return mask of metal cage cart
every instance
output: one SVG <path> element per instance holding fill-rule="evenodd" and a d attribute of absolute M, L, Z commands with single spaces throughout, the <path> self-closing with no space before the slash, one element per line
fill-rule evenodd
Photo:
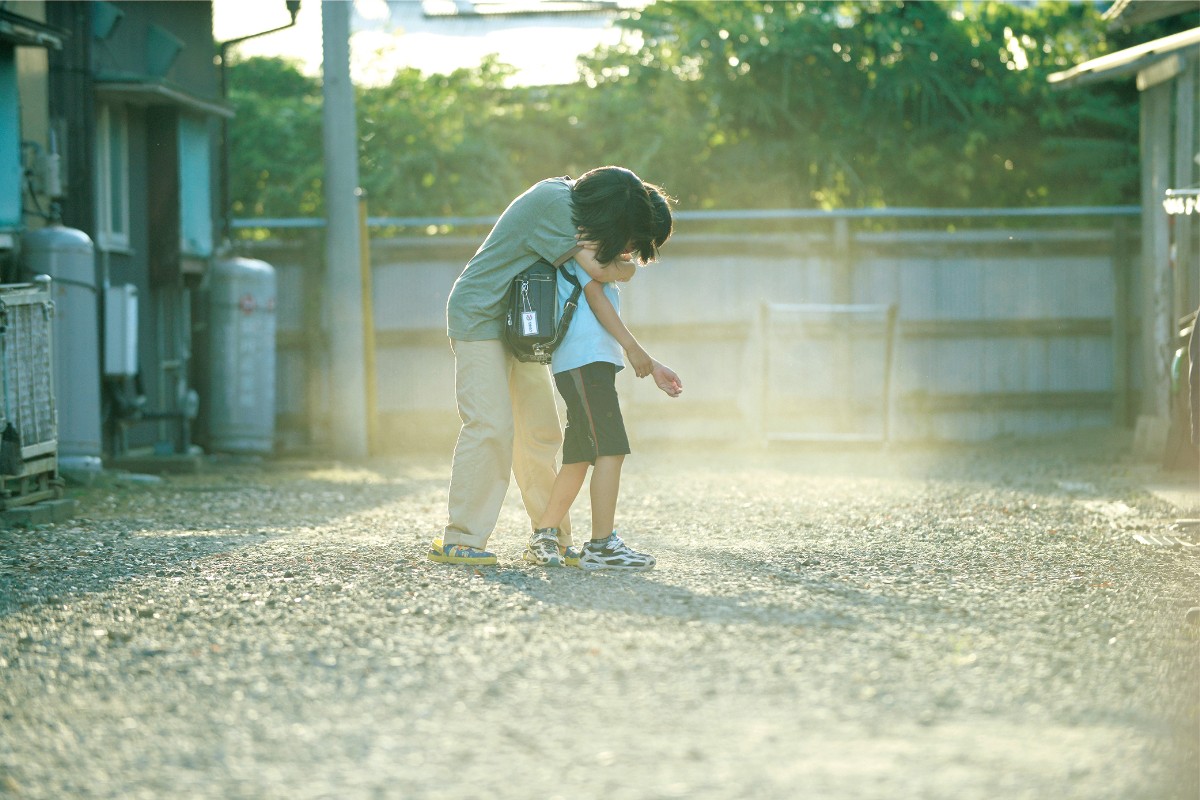
<path fill-rule="evenodd" d="M 48 279 L 36 283 L 0 285 L 0 428 L 0 449 L 8 449 L 7 458 L 0 458 L 0 511 L 64 496 L 64 485 L 58 474 L 56 405 L 53 384 L 53 335 L 52 328 L 53 306 Z"/>

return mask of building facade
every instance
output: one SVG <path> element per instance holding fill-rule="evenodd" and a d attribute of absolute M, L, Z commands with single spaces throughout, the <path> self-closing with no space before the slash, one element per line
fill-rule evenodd
<path fill-rule="evenodd" d="M 0 142 L 0 238 L 6 282 L 30 279 L 22 254 L 22 235 L 55 224 L 86 234 L 94 249 L 95 332 L 69 328 L 56 334 L 95 352 L 102 365 L 98 398 L 105 457 L 121 457 L 147 448 L 159 455 L 188 453 L 199 400 L 193 338 L 196 296 L 216 254 L 221 223 L 219 189 L 222 121 L 233 114 L 223 102 L 210 2 L 6 2 L 0 9 L 0 94 L 6 128 Z M 59 414 L 93 414 L 72 404 L 93 392 L 59 385 Z M 106 346 L 120 337 L 128 349 L 121 353 Z"/>

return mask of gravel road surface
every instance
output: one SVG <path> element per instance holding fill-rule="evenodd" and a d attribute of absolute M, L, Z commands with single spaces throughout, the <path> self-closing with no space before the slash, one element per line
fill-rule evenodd
<path fill-rule="evenodd" d="M 656 571 L 628 576 L 522 564 L 525 521 L 512 491 L 492 543 L 501 564 L 480 569 L 432 564 L 423 554 L 444 510 L 448 453 L 348 464 L 319 461 L 212 462 L 202 474 L 151 479 L 112 473 L 71 495 L 81 500 L 78 519 L 48 527 L 0 531 L 0 797 L 53 798 L 863 798 L 1196 800 L 1200 795 L 1200 620 L 1200 559 L 1191 548 L 1141 545 L 1135 535 L 1167 533 L 1182 511 L 1142 489 L 1147 468 L 1129 461 L 1117 436 L 1087 435 L 1066 440 L 950 450 L 826 452 L 645 449 L 627 461 L 618 527 L 629 542 L 659 556 Z M 588 519 L 586 497 L 574 514 L 580 532 Z"/>

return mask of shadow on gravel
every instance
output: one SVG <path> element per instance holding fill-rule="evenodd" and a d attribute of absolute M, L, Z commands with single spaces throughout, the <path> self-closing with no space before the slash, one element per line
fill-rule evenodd
<path fill-rule="evenodd" d="M 0 617 L 22 609 L 40 605 L 61 605 L 80 595 L 106 592 L 123 583 L 147 577 L 180 578 L 203 573 L 213 559 L 229 555 L 239 549 L 258 545 L 278 536 L 261 533 L 220 536 L 197 534 L 153 535 L 123 533 L 102 536 L 77 529 L 63 531 L 50 529 L 43 531 L 0 530 Z"/>
<path fill-rule="evenodd" d="M 81 595 L 105 592 L 124 582 L 150 577 L 174 579 L 227 571 L 220 561 L 237 558 L 235 554 L 303 530 L 309 531 L 407 499 L 429 496 L 430 503 L 444 496 L 445 478 L 434 470 L 400 461 L 349 467 L 332 462 L 285 462 L 252 468 L 215 464 L 199 474 L 170 476 L 158 481 L 123 482 L 115 477 L 69 494 L 80 503 L 75 521 L 30 529 L 0 529 L 0 616 L 40 605 L 59 605 Z"/>
<path fill-rule="evenodd" d="M 792 605 L 783 604 L 767 599 L 764 592 L 756 590 L 704 593 L 673 583 L 669 573 L 657 572 L 624 574 L 607 572 L 586 573 L 572 568 L 532 575 L 521 568 L 501 569 L 480 573 L 485 582 L 510 588 L 533 600 L 570 609 L 600 613 L 616 618 L 629 615 L 710 624 L 765 626 L 783 628 L 847 629 L 861 626 L 864 621 L 843 603 L 837 607 L 821 602 Z"/>

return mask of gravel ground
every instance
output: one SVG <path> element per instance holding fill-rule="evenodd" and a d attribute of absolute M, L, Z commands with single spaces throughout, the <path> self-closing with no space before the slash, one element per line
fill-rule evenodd
<path fill-rule="evenodd" d="M 1186 613 L 1200 602 L 1200 559 L 1192 550 L 1137 544 L 1134 534 L 1166 532 L 1181 512 L 1140 488 L 1146 469 L 1130 462 L 1112 436 L 945 451 L 645 451 L 628 460 L 619 523 L 627 540 L 659 555 L 658 570 L 629 576 L 539 569 L 519 561 L 524 539 L 520 503 L 511 492 L 492 544 L 502 563 L 479 570 L 430 564 L 423 553 L 444 512 L 448 453 L 347 465 L 317 462 L 213 463 L 204 473 L 152 482 L 110 474 L 78 491 L 79 519 L 41 529 L 0 531 L 0 795 L 27 798 L 974 798 L 1194 799 L 1200 796 L 1200 628 Z M 574 517 L 586 525 L 586 501 Z"/>

